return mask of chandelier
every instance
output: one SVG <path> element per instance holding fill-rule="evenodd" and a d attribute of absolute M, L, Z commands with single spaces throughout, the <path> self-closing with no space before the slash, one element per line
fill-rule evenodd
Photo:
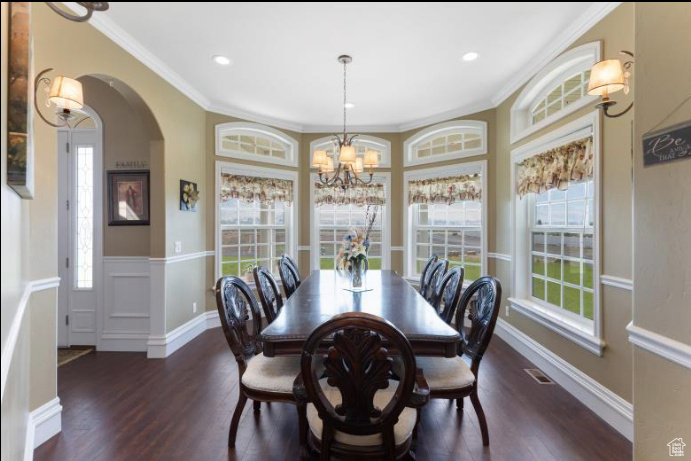
<path fill-rule="evenodd" d="M 333 141 L 337 151 L 334 155 L 337 159 L 329 156 L 325 150 L 317 150 L 313 152 L 312 166 L 318 168 L 319 181 L 326 186 L 338 186 L 344 189 L 352 187 L 368 185 L 373 182 L 373 169 L 379 165 L 379 156 L 376 150 L 366 150 L 364 157 L 357 157 L 353 141 L 358 135 L 348 135 L 346 126 L 347 100 L 347 89 L 346 70 L 347 64 L 352 63 L 352 57 L 348 55 L 340 55 L 337 60 L 343 65 L 343 133 L 342 138 L 338 135 L 333 135 Z M 370 178 L 366 181 L 359 176 L 367 166 Z M 335 160 L 339 162 L 334 172 Z"/>

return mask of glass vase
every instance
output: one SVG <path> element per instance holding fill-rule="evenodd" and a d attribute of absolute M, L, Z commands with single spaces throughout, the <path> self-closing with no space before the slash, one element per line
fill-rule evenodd
<path fill-rule="evenodd" d="M 352 288 L 359 288 L 363 286 L 363 271 L 364 267 L 363 260 L 359 258 L 352 260 L 351 268 Z"/>

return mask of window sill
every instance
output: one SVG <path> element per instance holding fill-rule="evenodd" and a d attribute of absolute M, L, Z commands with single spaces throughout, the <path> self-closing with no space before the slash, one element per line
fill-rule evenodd
<path fill-rule="evenodd" d="M 528 300 L 512 298 L 508 298 L 511 309 L 525 316 L 547 328 L 566 338 L 594 354 L 601 357 L 606 343 L 600 338 L 596 337 L 589 328 L 577 323 L 561 317 L 547 309 L 539 305 Z"/>

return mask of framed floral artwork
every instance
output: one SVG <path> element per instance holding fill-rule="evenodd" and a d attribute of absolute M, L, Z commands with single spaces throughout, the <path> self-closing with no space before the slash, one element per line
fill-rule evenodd
<path fill-rule="evenodd" d="M 188 211 L 197 212 L 197 205 L 199 198 L 199 193 L 198 188 L 196 183 L 184 180 L 180 180 L 180 210 L 184 211 Z"/>

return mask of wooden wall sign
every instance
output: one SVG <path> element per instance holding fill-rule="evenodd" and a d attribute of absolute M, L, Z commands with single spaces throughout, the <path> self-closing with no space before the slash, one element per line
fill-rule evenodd
<path fill-rule="evenodd" d="M 691 121 L 687 121 L 660 131 L 647 134 L 643 138 L 643 145 L 644 165 L 647 166 L 683 159 L 691 158 Z"/>

